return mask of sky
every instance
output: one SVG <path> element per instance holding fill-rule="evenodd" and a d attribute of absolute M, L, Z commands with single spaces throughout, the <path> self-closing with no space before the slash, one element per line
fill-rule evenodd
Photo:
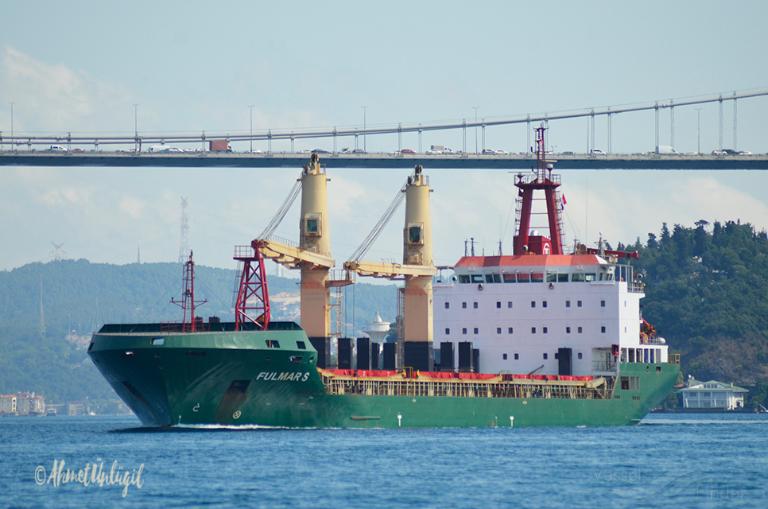
<path fill-rule="evenodd" d="M 15 132 L 131 133 L 136 103 L 140 132 L 248 132 L 251 104 L 255 129 L 360 126 L 365 108 L 367 126 L 473 118 L 491 118 L 671 99 L 768 87 L 768 68 L 765 64 L 767 2 L 727 2 L 698 1 L 625 3 L 611 2 L 388 2 L 374 5 L 358 2 L 101 2 L 5 2 L 0 19 L 0 131 L 10 131 L 10 106 L 13 102 Z M 231 268 L 232 245 L 246 243 L 264 227 L 287 194 L 300 169 L 34 168 L 0 166 L 0 271 L 52 258 L 53 243 L 63 243 L 64 256 L 116 263 L 135 262 L 139 248 L 143 261 L 174 261 L 178 255 L 180 196 L 189 197 L 190 241 L 199 263 Z M 759 229 L 768 228 L 768 176 L 761 172 L 648 171 L 563 171 L 567 240 L 627 242 L 659 230 L 662 223 L 692 225 L 697 219 L 749 221 Z M 514 221 L 513 175 L 503 171 L 462 171 L 426 168 L 431 177 L 436 261 L 451 265 L 462 253 L 465 238 L 476 237 L 480 251 L 510 250 Z M 333 249 L 340 264 L 370 230 L 406 177 L 407 170 L 329 170 Z M 768 152 L 768 97 L 738 103 L 738 137 L 734 146 L 732 102 L 724 104 L 724 145 L 759 153 Z M 654 144 L 653 113 L 639 113 L 613 117 L 612 150 L 629 153 L 650 151 Z M 550 123 L 549 144 L 556 150 L 586 150 L 588 124 L 586 119 Z M 675 111 L 675 147 L 682 152 L 697 150 L 697 112 L 691 107 Z M 522 125 L 487 130 L 487 147 L 525 151 L 527 135 Z M 373 258 L 398 259 L 403 213 L 398 214 L 369 254 Z M 701 149 L 707 153 L 718 146 L 718 106 L 701 107 Z M 461 148 L 461 131 L 424 134 L 424 142 Z M 388 136 L 367 139 L 368 150 L 394 151 L 398 139 Z M 295 240 L 298 211 L 294 209 L 276 233 Z M 606 149 L 606 121 L 597 120 L 595 147 Z M 670 143 L 669 113 L 661 112 L 661 143 Z M 297 142 L 297 149 L 332 146 L 328 140 Z M 406 135 L 402 146 L 416 147 L 416 135 Z M 468 133 L 468 150 L 474 149 L 474 133 Z M 339 147 L 353 145 L 354 140 L 340 140 Z"/>

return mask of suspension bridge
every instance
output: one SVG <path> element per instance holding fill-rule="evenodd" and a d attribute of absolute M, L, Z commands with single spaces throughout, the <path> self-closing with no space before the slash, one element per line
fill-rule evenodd
<path fill-rule="evenodd" d="M 588 147 L 585 153 L 563 152 L 550 154 L 562 169 L 768 169 L 768 154 L 754 154 L 738 150 L 738 103 L 768 96 L 767 88 L 678 99 L 658 100 L 646 103 L 588 108 L 571 111 L 434 123 L 412 123 L 369 127 L 365 125 L 339 128 L 249 130 L 248 132 L 140 133 L 136 120 L 132 134 L 111 134 L 67 133 L 30 134 L 13 132 L 13 122 L 9 133 L 0 132 L 0 165 L 59 166 L 95 166 L 224 167 L 297 167 L 307 160 L 307 151 L 296 151 L 293 143 L 298 140 L 332 139 L 332 150 L 314 150 L 323 154 L 324 164 L 332 168 L 409 168 L 418 162 L 433 168 L 517 169 L 531 167 L 532 154 L 526 151 L 515 153 L 486 149 L 486 130 L 505 126 L 525 124 L 529 137 L 533 126 L 587 117 L 589 122 Z M 718 149 L 702 154 L 699 140 L 696 152 L 677 153 L 675 149 L 675 110 L 713 103 L 718 104 Z M 646 154 L 615 154 L 612 147 L 613 121 L 617 116 L 639 113 L 652 112 L 654 119 L 654 145 Z M 462 135 L 462 148 L 457 150 L 430 147 L 427 151 L 422 148 L 422 133 L 459 130 Z M 367 152 L 367 137 L 397 136 L 397 149 L 387 152 Z M 724 103 L 732 103 L 733 128 L 731 148 L 724 147 Z M 596 149 L 595 120 L 605 116 L 607 136 L 606 150 Z M 660 114 L 669 111 L 670 145 L 662 145 L 660 138 Z M 467 131 L 480 129 L 482 144 L 475 141 L 475 152 L 467 148 Z M 418 149 L 403 148 L 402 136 L 415 133 L 418 137 Z M 290 151 L 272 151 L 274 141 L 290 141 Z M 232 151 L 231 144 L 249 142 L 251 149 L 243 152 Z M 267 150 L 254 152 L 252 146 L 253 141 L 267 142 Z M 339 140 L 352 140 L 355 148 L 338 150 Z"/>

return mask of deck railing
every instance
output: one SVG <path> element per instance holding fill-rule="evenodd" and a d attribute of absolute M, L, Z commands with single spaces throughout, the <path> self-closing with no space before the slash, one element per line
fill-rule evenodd
<path fill-rule="evenodd" d="M 469 382 L 459 381 L 391 380 L 341 379 L 324 376 L 323 380 L 328 394 L 339 395 L 431 397 L 505 398 L 528 399 L 538 398 L 549 399 L 605 399 L 610 397 L 612 384 L 611 380 L 604 380 L 602 384 L 596 385 L 568 383 L 530 383 L 508 382 Z"/>

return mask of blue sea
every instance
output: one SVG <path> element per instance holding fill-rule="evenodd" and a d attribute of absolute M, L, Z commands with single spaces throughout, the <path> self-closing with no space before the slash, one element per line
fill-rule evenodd
<path fill-rule="evenodd" d="M 768 506 L 768 415 L 703 415 L 657 414 L 632 427 L 586 428 L 386 430 L 231 430 L 213 429 L 146 431 L 131 417 L 0 417 L 0 507 L 196 507 L 337 508 L 500 507 L 571 508 L 584 507 L 669 508 L 714 507 L 763 508 Z"/>

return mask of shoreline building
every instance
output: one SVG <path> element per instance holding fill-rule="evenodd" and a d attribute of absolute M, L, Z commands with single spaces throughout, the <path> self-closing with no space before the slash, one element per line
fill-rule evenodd
<path fill-rule="evenodd" d="M 716 410 L 729 411 L 744 409 L 744 396 L 748 391 L 747 389 L 723 382 L 712 380 L 706 382 L 697 380 L 690 374 L 685 388 L 678 391 L 680 395 L 683 408 L 693 410 Z"/>
<path fill-rule="evenodd" d="M 42 395 L 31 392 L 20 392 L 13 394 L 0 394 L 0 415 L 16 415 L 20 416 L 29 415 L 41 415 L 45 414 L 45 400 Z"/>

